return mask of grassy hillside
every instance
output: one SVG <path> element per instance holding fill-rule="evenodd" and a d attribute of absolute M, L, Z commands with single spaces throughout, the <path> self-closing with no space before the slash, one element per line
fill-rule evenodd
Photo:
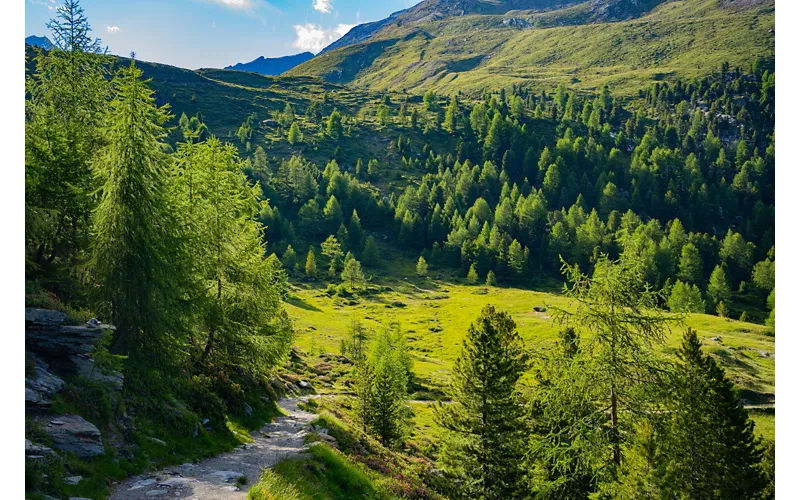
<path fill-rule="evenodd" d="M 726 8 L 716 0 L 676 0 L 662 4 L 643 17 L 629 21 L 580 24 L 595 19 L 596 12 L 588 9 L 588 3 L 542 14 L 517 13 L 528 28 L 507 22 L 509 16 L 475 15 L 443 19 L 412 26 L 389 26 L 369 41 L 323 54 L 291 70 L 287 75 L 315 75 L 332 82 L 376 89 L 406 89 L 417 93 L 432 89 L 448 93 L 460 91 L 475 93 L 487 88 L 508 87 L 512 84 L 531 84 L 548 89 L 565 82 L 583 90 L 596 90 L 607 82 L 617 94 L 632 95 L 646 82 L 677 76 L 690 77 L 709 73 L 723 62 L 747 66 L 758 56 L 774 54 L 774 2 L 768 1 L 752 8 Z"/>

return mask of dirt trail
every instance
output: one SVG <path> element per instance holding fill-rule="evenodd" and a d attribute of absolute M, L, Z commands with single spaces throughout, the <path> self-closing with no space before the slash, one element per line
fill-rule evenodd
<path fill-rule="evenodd" d="M 272 466 L 284 459 L 298 456 L 306 449 L 305 436 L 309 431 L 310 423 L 317 415 L 298 409 L 298 403 L 307 399 L 307 397 L 281 399 L 278 404 L 287 414 L 251 434 L 253 442 L 226 453 L 218 455 L 195 464 L 185 464 L 133 477 L 116 487 L 109 499 L 114 500 L 139 500 L 155 498 L 182 498 L 198 500 L 215 500 L 246 499 L 246 489 L 258 480 L 261 470 Z M 242 476 L 247 477 L 248 481 L 244 486 L 237 485 L 237 479 Z"/>

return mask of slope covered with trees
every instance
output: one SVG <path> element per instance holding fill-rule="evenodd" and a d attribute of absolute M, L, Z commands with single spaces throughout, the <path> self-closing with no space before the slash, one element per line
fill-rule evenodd
<path fill-rule="evenodd" d="M 116 325 L 96 355 L 113 361 L 125 376 L 122 392 L 74 377 L 51 411 L 85 412 L 107 435 L 128 432 L 116 442 L 131 455 L 109 455 L 85 467 L 101 496 L 114 476 L 225 450 L 274 411 L 275 377 L 312 379 L 316 388 L 340 397 L 321 400 L 320 426 L 328 428 L 342 453 L 320 446 L 311 457 L 275 469 L 286 481 L 314 481 L 388 498 L 637 498 L 641 495 L 758 498 L 771 492 L 770 418 L 745 408 L 742 400 L 769 403 L 774 393 L 775 249 L 775 72 L 770 50 L 754 58 L 746 40 L 732 59 L 635 88 L 604 85 L 490 80 L 472 94 L 374 92 L 331 84 L 312 77 L 273 78 L 226 70 L 191 71 L 103 55 L 76 0 L 68 0 L 52 26 L 56 49 L 30 49 L 26 80 L 26 305 L 55 307 Z M 651 15 L 677 23 L 686 12 L 705 12 L 690 29 L 725 18 L 761 26 L 770 14 L 746 9 L 722 12 L 716 4 L 667 2 Z M 31 493 L 78 494 L 62 478 L 78 466 L 68 461 L 55 468 L 30 467 Z M 653 43 L 668 51 L 675 40 L 656 33 L 660 20 L 563 27 L 567 30 L 653 29 Z M 442 20 L 450 30 L 492 16 Z M 355 482 L 342 486 L 325 469 L 334 467 Z M 257 493 L 280 481 L 267 474 Z M 32 420 L 26 435 L 37 440 L 41 433 Z M 153 452 L 151 436 L 168 444 Z M 443 398 L 437 409 L 421 400 Z"/>

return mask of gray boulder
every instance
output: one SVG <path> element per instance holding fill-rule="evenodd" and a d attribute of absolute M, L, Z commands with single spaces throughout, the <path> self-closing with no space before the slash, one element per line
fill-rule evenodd
<path fill-rule="evenodd" d="M 29 323 L 44 326 L 59 326 L 65 324 L 69 317 L 64 313 L 59 311 L 46 309 L 34 308 L 25 308 L 25 320 L 27 325 Z"/>
<path fill-rule="evenodd" d="M 25 441 L 25 454 L 26 460 L 36 460 L 44 458 L 45 456 L 54 454 L 54 451 L 52 449 L 45 446 L 36 444 L 27 439 Z"/>
<path fill-rule="evenodd" d="M 79 416 L 60 416 L 50 421 L 46 427 L 46 431 L 52 439 L 53 447 L 64 452 L 71 452 L 82 458 L 89 458 L 105 454 L 100 432 L 97 427 Z"/>
<path fill-rule="evenodd" d="M 58 311 L 34 308 L 26 308 L 25 335 L 25 345 L 27 350 L 46 360 L 50 367 L 50 371 L 59 375 L 83 375 L 82 370 L 86 371 L 86 362 L 98 341 L 110 330 L 115 328 L 95 320 L 83 325 L 67 325 L 68 318 L 66 314 Z M 84 355 L 84 359 L 77 358 Z M 89 372 L 93 371 L 90 366 Z"/>
<path fill-rule="evenodd" d="M 26 404 L 39 407 L 48 407 L 52 402 L 52 396 L 64 387 L 64 381 L 60 378 L 50 373 L 47 364 L 37 359 L 35 370 L 32 376 L 25 379 L 25 398 Z"/>

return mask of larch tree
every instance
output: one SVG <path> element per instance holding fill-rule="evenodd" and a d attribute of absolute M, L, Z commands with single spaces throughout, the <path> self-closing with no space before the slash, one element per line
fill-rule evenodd
<path fill-rule="evenodd" d="M 183 146 L 178 150 L 174 197 L 181 210 L 181 217 L 191 229 L 191 263 L 202 294 L 195 300 L 198 304 L 198 327 L 203 332 L 202 349 L 198 354 L 197 365 L 204 370 L 210 366 L 243 368 L 251 373 L 266 374 L 287 354 L 292 338 L 290 322 L 280 303 L 287 279 L 278 260 L 265 258 L 264 226 L 256 220 L 263 207 L 261 187 L 251 185 L 244 173 L 235 147 L 230 144 L 224 145 L 217 139 L 213 137 L 201 143 Z"/>
<path fill-rule="evenodd" d="M 109 62 L 102 53 L 99 40 L 90 38 L 91 29 L 78 0 L 66 0 L 58 9 L 56 17 L 48 23 L 55 47 L 47 51 L 35 49 L 35 70 L 26 80 L 25 163 L 26 248 L 29 259 L 38 266 L 50 264 L 57 258 L 63 258 L 72 266 L 78 253 L 87 248 L 91 224 L 91 214 L 97 199 L 92 195 L 98 186 L 92 171 L 93 156 L 107 143 L 105 119 L 112 92 L 109 75 Z"/>
<path fill-rule="evenodd" d="M 170 116 L 165 108 L 156 106 L 152 91 L 141 77 L 142 73 L 133 60 L 114 78 L 114 97 L 108 117 L 107 145 L 95 163 L 95 171 L 102 186 L 99 204 L 95 212 L 90 266 L 101 287 L 101 295 L 110 306 L 111 318 L 117 329 L 114 340 L 116 349 L 125 355 L 147 357 L 164 352 L 163 348 L 177 329 L 174 318 L 176 303 L 181 293 L 179 269 L 181 242 L 177 241 L 173 232 L 174 213 L 168 190 L 170 183 L 170 159 L 163 151 L 164 124 Z"/>
<path fill-rule="evenodd" d="M 610 419 L 608 437 L 611 464 L 618 466 L 622 463 L 623 420 L 633 412 L 646 408 L 648 403 L 641 388 L 647 384 L 657 384 L 661 374 L 660 363 L 652 354 L 652 347 L 664 342 L 669 320 L 656 306 L 662 301 L 661 292 L 653 291 L 646 282 L 644 267 L 639 259 L 613 261 L 604 254 L 597 260 L 592 276 L 584 275 L 578 267 L 564 264 L 562 270 L 571 286 L 565 290 L 575 307 L 569 310 L 554 307 L 557 321 L 580 331 L 591 332 L 593 338 L 588 348 L 592 350 L 594 362 L 598 364 L 600 376 L 596 383 L 605 389 Z"/>

